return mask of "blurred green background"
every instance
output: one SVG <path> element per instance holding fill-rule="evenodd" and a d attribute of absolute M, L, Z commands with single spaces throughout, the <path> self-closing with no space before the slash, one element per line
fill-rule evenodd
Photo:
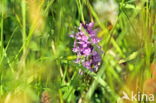
<path fill-rule="evenodd" d="M 155 78 L 156 70 L 156 0 L 0 0 L 0 103 L 137 103 L 137 101 L 128 101 L 122 100 L 122 91 L 126 91 L 128 94 L 132 91 L 136 92 L 155 94 L 156 92 L 156 76 Z M 97 73 L 95 73 L 88 71 L 84 68 L 85 74 L 80 76 L 79 70 L 82 66 L 74 63 L 75 57 L 76 55 L 72 52 L 73 44 L 73 39 L 69 37 L 69 35 L 75 33 L 80 23 L 88 23 L 91 22 L 95 22 L 95 27 L 98 31 L 98 35 L 102 40 L 100 43 L 104 52 L 102 56 L 102 64 Z M 150 102 L 145 101 L 144 101 L 138 103 L 148 103 Z"/>

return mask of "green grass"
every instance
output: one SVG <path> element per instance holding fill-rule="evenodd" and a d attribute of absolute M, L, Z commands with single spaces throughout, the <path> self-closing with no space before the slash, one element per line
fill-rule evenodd
<path fill-rule="evenodd" d="M 131 91 L 144 93 L 148 89 L 156 88 L 151 86 L 144 88 L 145 82 L 154 78 L 151 69 L 151 64 L 153 64 L 156 70 L 156 0 L 116 0 L 118 7 L 113 11 L 118 11 L 118 15 L 112 17 L 111 12 L 102 15 L 97 13 L 93 5 L 97 0 L 21 0 L 1 0 L 0 3 L 0 75 L 0 103 L 39 103 L 44 98 L 49 98 L 50 103 L 127 103 L 121 99 L 123 90 L 131 94 Z M 98 36 L 102 39 L 100 45 L 104 51 L 102 58 L 102 64 L 97 73 L 91 72 L 82 66 L 73 62 L 77 56 L 72 51 L 73 43 L 73 39 L 68 36 L 77 30 L 77 28 L 81 22 L 85 23 L 94 22 L 95 26 L 98 30 Z M 116 24 L 111 24 L 111 20 L 117 18 Z M 84 75 L 79 74 L 80 67 L 84 71 Z M 108 11 L 112 7 L 108 8 L 102 8 L 99 10 L 107 9 Z M 147 103 L 147 101 L 143 101 L 137 103 Z M 156 94 L 156 90 L 151 92 Z"/>

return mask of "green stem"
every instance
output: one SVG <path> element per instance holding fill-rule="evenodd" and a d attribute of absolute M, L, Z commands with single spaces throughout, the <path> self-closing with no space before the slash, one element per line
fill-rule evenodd
<path fill-rule="evenodd" d="M 80 0 L 77 0 L 78 9 L 81 17 L 82 22 L 85 23 L 83 12 L 83 6 Z"/>
<path fill-rule="evenodd" d="M 0 45 L 2 53 L 1 56 L 3 56 L 3 16 L 4 18 L 3 9 L 1 15 L 2 15 L 1 22 L 1 38 L 0 42 L 1 40 Z M 3 3 L 2 4 L 3 6 Z"/>
<path fill-rule="evenodd" d="M 23 66 L 25 65 L 25 61 L 26 47 L 26 1 L 24 0 L 22 0 L 21 7 L 22 5 L 22 25 L 23 23 L 22 27 L 22 31 L 23 43 L 23 57 L 22 60 L 23 58 L 22 62 L 24 63 Z"/>
<path fill-rule="evenodd" d="M 22 25 L 23 23 L 22 31 L 23 41 L 23 45 L 26 45 L 25 44 L 26 36 L 26 7 L 25 0 L 22 0 Z M 24 48 L 25 50 L 25 46 L 24 46 L 23 50 Z"/>

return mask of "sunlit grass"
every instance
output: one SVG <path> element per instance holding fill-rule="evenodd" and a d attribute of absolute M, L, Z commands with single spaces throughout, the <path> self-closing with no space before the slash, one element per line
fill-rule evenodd
<path fill-rule="evenodd" d="M 121 99 L 123 90 L 129 94 L 133 91 L 135 93 L 139 92 L 141 93 L 156 94 L 155 78 L 156 60 L 156 0 L 146 0 L 92 0 L 15 0 L 1 0 L 0 3 L 0 103 L 80 103 L 127 103 L 127 101 Z M 73 63 L 77 56 L 72 51 L 74 41 L 68 35 L 75 33 L 80 23 L 88 23 L 93 21 L 97 30 L 97 36 L 101 38 L 101 42 L 99 44 L 102 48 L 104 52 L 102 55 L 102 64 L 97 73 L 91 72 L 80 64 Z M 83 70 L 84 74 L 80 76 L 79 69 Z M 134 101 L 130 101 L 131 103 L 135 103 Z"/>

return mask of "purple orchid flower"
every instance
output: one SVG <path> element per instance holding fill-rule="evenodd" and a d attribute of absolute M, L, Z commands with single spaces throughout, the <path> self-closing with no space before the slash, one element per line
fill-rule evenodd
<path fill-rule="evenodd" d="M 87 24 L 82 24 L 81 22 L 79 29 L 78 27 L 79 33 L 78 31 L 75 35 L 73 34 L 69 36 L 75 39 L 74 42 L 73 52 L 77 54 L 77 58 L 75 62 L 75 63 L 79 63 L 83 65 L 83 66 L 91 71 L 96 72 L 97 72 L 101 63 L 102 59 L 101 58 L 101 54 L 97 52 L 100 51 L 102 51 L 100 46 L 97 44 L 101 41 L 100 40 L 96 35 L 96 30 L 93 30 L 94 24 L 92 21 L 91 23 Z"/>

